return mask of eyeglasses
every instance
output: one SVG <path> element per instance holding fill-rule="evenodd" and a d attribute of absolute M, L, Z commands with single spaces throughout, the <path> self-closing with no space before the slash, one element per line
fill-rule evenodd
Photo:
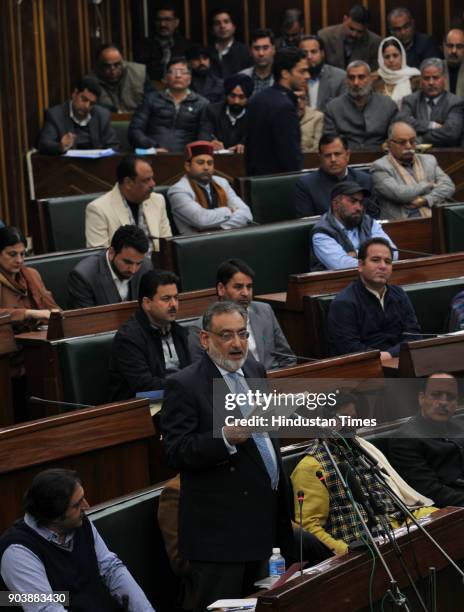
<path fill-rule="evenodd" d="M 409 30 L 412 26 L 412 22 L 410 20 L 408 23 L 407 21 L 404 25 L 396 27 L 392 27 L 390 28 L 391 32 L 396 33 Z"/>
<path fill-rule="evenodd" d="M 186 70 L 176 69 L 171 69 L 167 71 L 167 74 L 174 76 L 186 76 L 190 75 L 190 72 Z"/>
<path fill-rule="evenodd" d="M 115 62 L 113 63 L 102 63 L 101 66 L 104 70 L 109 71 L 115 69 L 113 70 L 117 70 L 121 68 L 122 66 L 122 62 Z"/>
<path fill-rule="evenodd" d="M 398 140 L 390 139 L 390 143 L 391 142 L 400 146 L 405 146 L 408 144 L 413 145 L 411 146 L 416 146 L 417 142 L 415 138 L 410 138 L 412 139 L 406 139 Z"/>
<path fill-rule="evenodd" d="M 223 342 L 228 342 L 232 340 L 237 335 L 240 340 L 245 340 L 249 338 L 250 334 L 249 330 L 241 330 L 237 332 L 229 331 L 224 331 L 218 332 L 210 331 L 208 332 L 220 337 Z"/>

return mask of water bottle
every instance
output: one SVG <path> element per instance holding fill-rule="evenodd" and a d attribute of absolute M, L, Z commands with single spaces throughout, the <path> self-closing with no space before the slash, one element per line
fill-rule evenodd
<path fill-rule="evenodd" d="M 269 576 L 280 576 L 285 573 L 285 560 L 280 553 L 280 548 L 272 548 L 272 555 L 269 559 Z"/>

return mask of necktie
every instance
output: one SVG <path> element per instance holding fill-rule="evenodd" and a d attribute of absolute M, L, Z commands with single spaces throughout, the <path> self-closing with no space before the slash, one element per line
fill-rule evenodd
<path fill-rule="evenodd" d="M 427 101 L 427 102 L 429 109 L 429 120 L 433 119 L 432 118 L 433 111 L 435 106 L 434 100 L 431 98 L 430 97 Z"/>
<path fill-rule="evenodd" d="M 279 470 L 275 458 L 271 452 L 268 445 L 269 437 L 264 435 L 264 433 L 253 433 L 252 437 L 263 461 L 271 481 L 272 489 L 277 489 L 279 477 Z M 236 394 L 241 393 L 247 393 L 249 389 L 244 377 L 236 372 L 234 373 L 230 373 L 226 376 L 230 381 L 232 385 L 232 389 Z M 244 417 L 248 416 L 253 410 L 253 407 L 248 404 L 240 407 L 241 412 Z"/>

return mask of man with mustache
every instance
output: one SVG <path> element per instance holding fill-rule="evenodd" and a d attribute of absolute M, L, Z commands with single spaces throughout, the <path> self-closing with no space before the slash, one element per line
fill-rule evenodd
<path fill-rule="evenodd" d="M 179 279 L 174 273 L 162 270 L 152 270 L 145 273 L 140 280 L 139 299 L 139 308 L 115 335 L 111 354 L 109 370 L 110 380 L 110 397 L 112 401 L 133 398 L 138 392 L 164 389 L 167 377 L 188 365 L 191 361 L 188 346 L 188 330 L 175 322 L 178 309 L 178 297 Z"/>
<path fill-rule="evenodd" d="M 391 98 L 372 91 L 372 83 L 370 67 L 367 63 L 361 60 L 350 62 L 347 68 L 347 92 L 332 100 L 326 105 L 324 134 L 333 136 L 341 134 L 347 138 L 350 150 L 378 150 L 382 145 L 387 135 L 388 126 L 397 114 L 397 107 Z"/>
<path fill-rule="evenodd" d="M 455 191 L 454 183 L 443 171 L 438 165 L 436 158 L 432 155 L 420 154 L 416 153 L 416 132 L 412 126 L 404 122 L 396 122 L 390 125 L 388 136 L 388 154 L 374 162 L 371 167 L 372 179 L 376 196 L 381 209 L 380 215 L 382 219 L 394 219 L 427 216 L 431 216 L 431 210 L 433 206 L 440 204 L 451 198 Z"/>
<path fill-rule="evenodd" d="M 410 300 L 402 288 L 388 284 L 392 274 L 393 249 L 390 242 L 377 236 L 361 244 L 358 255 L 358 265 L 359 277 L 338 294 L 330 305 L 328 317 L 328 332 L 329 354 L 334 356 L 377 349 L 381 351 L 380 358 L 384 361 L 398 356 L 401 342 L 409 340 L 420 339 L 420 327 Z"/>
<path fill-rule="evenodd" d="M 389 441 L 389 456 L 392 463 L 406 481 L 423 495 L 432 496 L 437 507 L 451 506 L 464 506 L 464 466 L 463 462 L 464 446 L 464 429 L 461 424 L 454 416 L 457 409 L 459 397 L 458 381 L 451 374 L 439 372 L 433 374 L 425 381 L 423 390 L 417 395 L 420 411 L 398 430 L 396 438 Z"/>
<path fill-rule="evenodd" d="M 311 271 L 352 268 L 358 266 L 358 250 L 365 241 L 371 238 L 381 238 L 386 241 L 395 252 L 395 259 L 397 259 L 396 247 L 385 233 L 379 223 L 364 211 L 364 201 L 370 194 L 369 190 L 363 188 L 356 182 L 348 180 L 337 183 L 331 192 L 331 206 L 329 211 L 323 215 L 313 228 L 311 235 L 311 255 L 310 263 Z"/>
<path fill-rule="evenodd" d="M 446 91 L 445 61 L 437 58 L 431 58 L 423 61 L 420 67 L 421 73 L 421 89 L 414 93 L 403 98 L 402 107 L 397 119 L 410 123 L 416 130 L 418 143 L 432 144 L 437 147 L 448 147 L 459 146 L 462 137 L 463 125 L 464 101 L 458 96 Z"/>
<path fill-rule="evenodd" d="M 446 85 L 446 90 L 461 97 L 464 97 L 464 30 L 457 28 L 449 31 L 444 38 L 443 47 L 445 62 L 445 73 L 447 78 Z"/>
<path fill-rule="evenodd" d="M 248 350 L 247 312 L 238 304 L 226 301 L 211 304 L 204 316 L 200 340 L 205 352 L 199 360 L 167 380 L 161 422 L 167 459 L 172 467 L 180 472 L 179 529 L 179 556 L 190 563 L 197 600 L 194 607 L 195 612 L 205 612 L 206 607 L 218 599 L 240 597 L 253 593 L 255 580 L 267 575 L 267 561 L 274 546 L 279 546 L 287 560 L 293 546 L 287 487 L 283 471 L 278 443 L 266 433 L 252 433 L 249 427 L 238 424 L 226 424 L 225 416 L 240 418 L 249 414 L 251 406 L 236 407 L 232 412 L 225 409 L 225 394 L 245 393 L 263 385 L 266 373 L 263 365 L 247 358 Z"/>

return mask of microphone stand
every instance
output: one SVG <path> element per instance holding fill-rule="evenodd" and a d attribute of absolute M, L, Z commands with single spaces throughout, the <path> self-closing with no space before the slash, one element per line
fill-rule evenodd
<path fill-rule="evenodd" d="M 300 567 L 300 575 L 303 576 L 303 534 L 302 513 L 302 509 L 304 498 L 304 491 L 300 489 L 297 493 L 297 498 L 299 506 L 299 526 L 300 530 L 299 545 Z"/>
<path fill-rule="evenodd" d="M 386 562 L 384 557 L 381 552 L 373 535 L 369 529 L 363 516 L 357 504 L 354 500 L 352 496 L 348 485 L 340 470 L 338 465 L 332 454 L 326 441 L 321 439 L 322 444 L 345 491 L 353 506 L 353 508 L 359 519 L 371 544 L 381 563 L 382 564 L 390 582 L 390 588 L 387 592 L 398 607 L 403 607 L 409 612 L 409 608 L 407 604 L 406 599 L 403 594 L 399 591 L 398 585 Z"/>

